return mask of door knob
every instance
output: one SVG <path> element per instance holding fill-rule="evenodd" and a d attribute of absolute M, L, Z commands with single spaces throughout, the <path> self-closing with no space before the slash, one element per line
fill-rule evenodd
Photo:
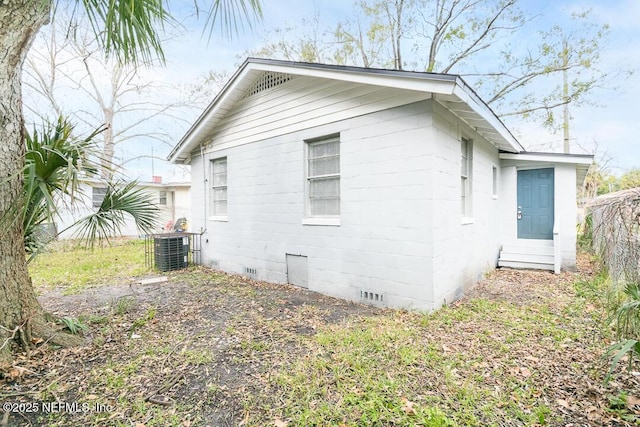
<path fill-rule="evenodd" d="M 521 220 L 522 218 L 522 213 L 521 208 L 522 207 L 518 206 L 517 217 L 518 220 Z"/>

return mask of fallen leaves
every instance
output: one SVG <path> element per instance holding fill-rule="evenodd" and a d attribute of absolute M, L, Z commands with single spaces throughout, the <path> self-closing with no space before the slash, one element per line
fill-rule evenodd
<path fill-rule="evenodd" d="M 631 408 L 635 406 L 640 406 L 640 398 L 630 395 L 628 396 L 627 397 L 626 402 L 628 407 Z"/>
<path fill-rule="evenodd" d="M 414 408 L 415 403 L 409 400 L 405 397 L 402 397 L 401 400 L 402 406 L 402 410 L 408 415 L 414 415 L 416 414 L 416 410 Z"/>
<path fill-rule="evenodd" d="M 273 423 L 275 427 L 286 427 L 288 426 L 288 422 L 281 420 L 283 419 L 277 418 L 275 419 L 274 419 Z"/>
<path fill-rule="evenodd" d="M 531 377 L 532 373 L 530 369 L 526 367 L 511 367 L 510 369 L 509 367 L 509 372 L 511 375 L 518 376 L 525 378 Z"/>
<path fill-rule="evenodd" d="M 93 347 L 50 352 L 42 344 L 37 359 L 20 359 L 0 383 L 0 389 L 20 393 L 55 393 L 59 399 L 79 398 L 84 402 L 114 404 L 116 412 L 107 415 L 133 426 L 144 427 L 149 415 L 173 417 L 184 427 L 199 425 L 272 425 L 276 427 L 299 425 L 296 419 L 281 408 L 283 391 L 274 385 L 280 376 L 301 360 L 314 356 L 301 343 L 310 343 L 319 332 L 344 330 L 343 319 L 382 319 L 374 336 L 395 332 L 411 335 L 413 328 L 422 327 L 423 316 L 412 313 L 395 312 L 387 318 L 386 311 L 337 300 L 290 287 L 245 280 L 204 270 L 170 274 L 172 279 L 160 285 L 145 285 L 103 290 L 120 296 L 132 294 L 138 303 L 126 313 L 116 316 L 110 311 L 109 298 L 82 296 L 83 304 L 94 303 L 92 315 L 106 316 L 105 322 L 92 326 Z M 513 409 L 527 415 L 547 406 L 557 425 L 608 425 L 619 416 L 609 406 L 608 396 L 627 392 L 618 410 L 640 415 L 640 373 L 621 374 L 605 387 L 601 382 L 596 328 L 587 324 L 599 308 L 587 305 L 568 317 L 565 312 L 575 300 L 572 283 L 576 275 L 502 270 L 494 272 L 463 300 L 428 319 L 438 327 L 430 327 L 403 343 L 396 339 L 383 346 L 392 356 L 379 362 L 390 367 L 378 377 L 400 389 L 388 396 L 397 416 L 410 417 L 416 424 L 427 407 L 440 406 L 454 417 L 462 404 L 457 393 L 470 390 L 493 400 L 493 420 L 505 418 L 505 425 L 514 424 Z M 321 373 L 326 389 L 303 402 L 312 412 L 342 400 L 332 362 L 333 343 L 320 348 L 328 368 Z M 62 313 L 78 316 L 77 296 L 53 301 Z M 367 399 L 367 386 L 356 381 L 345 388 L 353 399 Z M 132 332 L 131 327 L 151 307 L 157 308 L 156 317 Z M 393 354 L 409 349 L 408 356 L 401 367 L 393 364 Z M 341 414 L 334 425 L 354 425 L 353 419 Z M 86 425 L 107 425 L 108 421 L 86 418 Z M 495 305 L 495 318 L 482 313 Z M 465 310 L 472 312 L 471 318 L 454 316 Z M 452 316 L 445 322 L 437 323 L 448 311 Z M 262 408 L 258 403 L 262 398 L 270 400 Z M 518 315 L 539 319 L 520 321 Z M 462 408 L 477 417 L 474 408 Z M 429 365 L 431 356 L 438 369 Z M 421 387 L 409 387 L 412 380 Z M 410 394 L 420 389 L 420 397 Z"/>

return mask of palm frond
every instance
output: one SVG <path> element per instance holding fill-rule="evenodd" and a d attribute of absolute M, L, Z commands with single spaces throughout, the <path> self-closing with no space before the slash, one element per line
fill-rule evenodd
<path fill-rule="evenodd" d="M 42 243 L 38 237 L 37 231 L 42 224 L 53 222 L 64 196 L 68 196 L 71 204 L 80 191 L 81 178 L 97 173 L 98 169 L 95 157 L 96 149 L 92 139 L 105 129 L 99 128 L 85 139 L 77 140 L 72 137 L 73 125 L 61 116 L 55 123 L 45 123 L 40 129 L 34 128 L 32 132 L 26 132 L 25 139 L 26 150 L 25 157 L 23 193 L 23 202 L 21 215 L 24 233 L 25 250 L 30 254 L 34 255 L 41 249 Z"/>
<path fill-rule="evenodd" d="M 151 233 L 157 225 L 159 209 L 155 204 L 153 195 L 138 186 L 136 181 L 127 183 L 115 183 L 109 184 L 103 202 L 96 212 L 80 220 L 73 225 L 79 227 L 76 233 L 80 239 L 84 240 L 87 246 L 93 248 L 95 243 L 104 240 L 108 241 L 111 237 L 119 235 L 129 218 L 133 219 L 139 231 L 145 234 Z"/>
<path fill-rule="evenodd" d="M 173 20 L 166 10 L 165 2 L 161 0 L 76 0 L 77 4 L 81 1 L 89 21 L 100 45 L 108 56 L 113 56 L 123 63 L 149 63 L 157 59 L 164 63 L 164 53 L 162 49 L 158 30 L 162 28 L 165 23 Z"/>
<path fill-rule="evenodd" d="M 262 18 L 262 8 L 259 0 L 213 0 L 208 11 L 205 29 L 209 28 L 209 40 L 211 39 L 216 22 L 220 19 L 221 31 L 229 38 L 239 34 L 245 21 L 250 29 L 253 22 Z"/>
<path fill-rule="evenodd" d="M 100 45 L 108 57 L 112 56 L 122 63 L 129 63 L 133 64 L 150 63 L 157 59 L 163 64 L 165 60 L 160 38 L 160 32 L 166 24 L 176 22 L 169 12 L 165 0 L 76 0 L 76 13 L 80 12 L 77 7 L 81 4 Z M 207 15 L 204 31 L 208 29 L 210 40 L 217 23 L 219 23 L 221 31 L 229 37 L 239 34 L 245 23 L 251 28 L 253 22 L 262 18 L 262 8 L 260 0 L 212 0 L 207 7 Z M 197 13 L 199 8 L 196 0 L 195 5 Z"/>

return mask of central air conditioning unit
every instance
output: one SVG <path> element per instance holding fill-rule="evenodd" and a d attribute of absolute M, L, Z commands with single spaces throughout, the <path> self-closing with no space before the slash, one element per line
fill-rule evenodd
<path fill-rule="evenodd" d="M 155 267 L 161 271 L 168 271 L 182 269 L 188 267 L 188 260 L 190 245 L 188 236 L 180 236 L 170 235 L 168 236 L 156 236 L 154 239 L 154 255 Z"/>

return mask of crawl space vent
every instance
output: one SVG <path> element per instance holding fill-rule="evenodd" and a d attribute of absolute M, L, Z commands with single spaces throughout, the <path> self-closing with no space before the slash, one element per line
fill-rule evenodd
<path fill-rule="evenodd" d="M 288 74 L 273 72 L 265 72 L 251 87 L 247 92 L 243 98 L 246 98 L 259 93 L 273 88 L 283 84 L 290 80 L 294 77 Z"/>
<path fill-rule="evenodd" d="M 379 302 L 383 302 L 383 294 L 381 293 L 373 293 L 375 292 L 361 290 L 361 299 L 369 301 Z"/>
<path fill-rule="evenodd" d="M 246 265 L 243 269 L 244 274 L 252 278 L 255 278 L 257 275 L 257 268 L 251 267 L 246 267 Z"/>

